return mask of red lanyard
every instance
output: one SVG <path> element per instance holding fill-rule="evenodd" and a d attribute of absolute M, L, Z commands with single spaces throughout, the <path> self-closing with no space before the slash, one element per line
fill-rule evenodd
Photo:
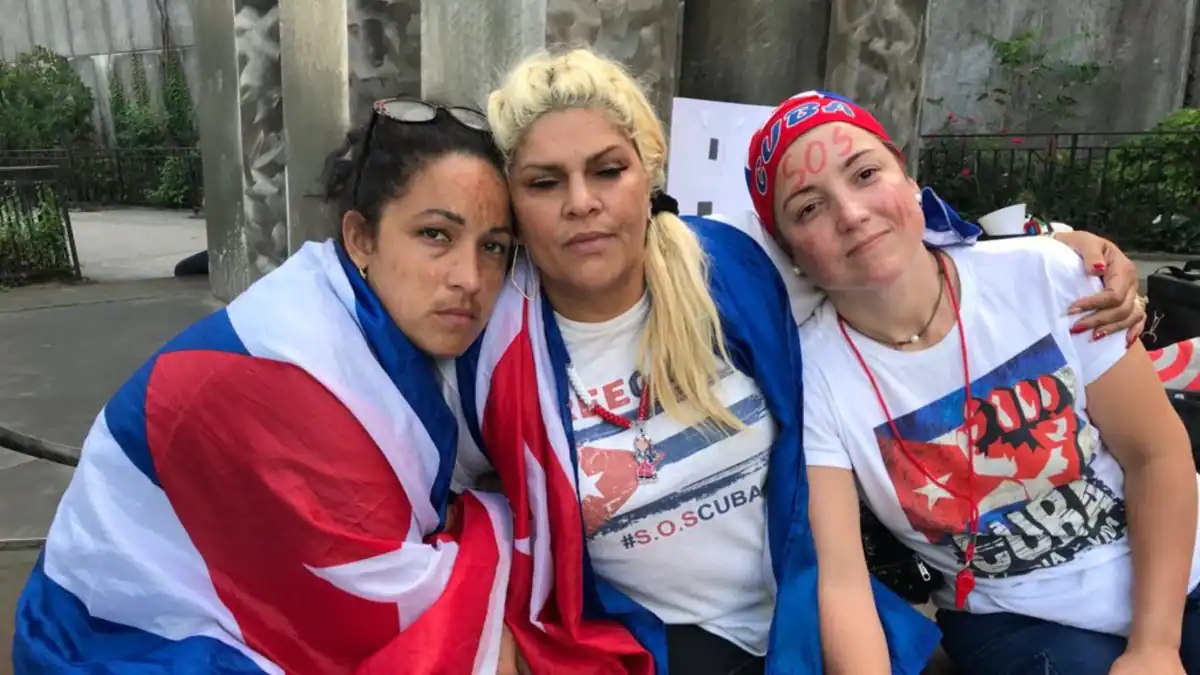
<path fill-rule="evenodd" d="M 976 539 L 980 517 L 977 502 L 974 497 L 976 477 L 974 462 L 975 442 L 969 422 L 972 412 L 971 380 L 969 370 L 968 351 L 959 303 L 942 254 L 935 252 L 934 256 L 938 263 L 955 315 L 955 324 L 958 330 L 963 369 L 965 398 L 963 416 L 963 426 L 967 442 L 966 454 L 968 463 L 968 494 L 964 495 L 938 480 L 926 468 L 910 451 L 899 432 L 879 386 L 864 358 L 847 331 L 844 319 L 838 315 L 839 328 L 871 385 L 878 402 L 884 413 L 896 443 L 907 460 L 921 471 L 925 478 L 951 495 L 957 500 L 966 501 L 969 507 L 967 530 L 968 541 L 965 553 L 965 563 L 955 578 L 955 595 L 956 605 L 959 610 L 964 609 L 967 597 L 975 586 L 975 576 L 971 569 L 976 549 Z"/>

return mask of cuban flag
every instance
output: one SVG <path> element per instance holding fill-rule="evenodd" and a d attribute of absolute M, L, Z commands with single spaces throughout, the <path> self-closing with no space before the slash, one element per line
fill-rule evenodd
<path fill-rule="evenodd" d="M 1200 391 L 1200 338 L 1187 339 L 1150 352 L 1149 355 L 1164 386 L 1171 391 Z"/>
<path fill-rule="evenodd" d="M 566 397 L 565 349 L 533 268 L 519 263 L 514 270 L 513 283 L 504 288 L 483 338 L 457 363 L 457 378 L 467 430 L 498 473 L 512 508 L 514 546 L 505 620 L 532 673 L 570 673 L 574 675 L 668 675 L 664 624 L 648 610 L 593 573 L 587 553 L 578 486 L 578 469 Z M 822 672 L 815 551 L 808 526 L 808 490 L 801 446 L 802 402 L 799 341 L 787 291 L 770 259 L 753 239 L 735 227 L 709 219 L 687 217 L 710 257 L 710 287 L 722 315 L 729 351 L 738 369 L 754 377 L 780 427 L 771 452 L 767 494 L 768 538 L 775 585 L 776 609 L 768 647 L 767 672 L 771 675 L 798 675 Z M 935 625 L 877 582 L 873 590 L 891 653 L 894 675 L 918 675 L 941 637 Z"/>
<path fill-rule="evenodd" d="M 534 673 L 570 673 L 574 675 L 649 675 L 655 672 L 653 657 L 620 622 L 603 618 L 585 618 L 583 596 L 585 587 L 583 522 L 580 513 L 574 463 L 560 412 L 555 372 L 546 339 L 545 313 L 548 307 L 541 296 L 535 270 L 524 264 L 515 266 L 512 282 L 501 294 L 491 320 L 477 348 L 477 368 L 458 368 L 459 386 L 468 423 L 498 473 L 513 510 L 513 554 L 506 618 L 520 652 Z"/>
<path fill-rule="evenodd" d="M 100 413 L 84 444 L 81 462 L 60 505 L 45 548 L 19 603 L 13 655 L 16 675 L 90 672 L 132 675 L 165 673 L 418 674 L 494 673 L 497 665 L 512 547 L 510 513 L 502 497 L 467 493 L 451 505 L 450 483 L 457 444 L 457 421 L 444 400 L 434 363 L 406 340 L 336 244 L 307 243 L 295 256 L 228 306 L 181 333 L 138 370 Z"/>

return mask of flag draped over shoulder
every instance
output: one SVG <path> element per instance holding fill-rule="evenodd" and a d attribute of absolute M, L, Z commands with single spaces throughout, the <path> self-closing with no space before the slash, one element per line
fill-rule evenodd
<path fill-rule="evenodd" d="M 541 293 L 535 271 L 518 264 L 513 283 L 505 287 L 483 339 L 458 362 L 457 375 L 467 427 L 499 473 L 514 513 L 514 548 L 506 621 L 534 673 L 666 675 L 667 671 L 665 626 L 652 613 L 592 572 L 586 548 L 577 487 L 577 462 L 567 403 L 566 352 L 552 312 Z M 802 407 L 800 344 L 787 290 L 770 259 L 750 237 L 729 225 L 701 218 L 687 218 L 711 258 L 710 283 L 734 366 L 753 377 L 778 425 L 777 439 L 771 451 L 767 490 L 768 539 L 776 589 L 776 610 L 768 646 L 768 674 L 794 674 L 822 672 L 818 624 L 816 558 L 808 523 L 808 492 L 801 445 Z M 917 675 L 940 638 L 936 627 L 891 592 L 876 584 L 875 593 L 891 651 L 894 674 Z M 712 551 L 697 551 L 697 555 L 720 555 Z"/>
<path fill-rule="evenodd" d="M 788 253 L 779 244 L 766 230 L 756 214 L 751 210 L 739 217 L 735 214 L 709 215 L 708 219 L 723 222 L 748 234 L 763 248 L 778 271 L 789 295 L 792 312 L 797 323 L 801 324 L 809 318 L 824 299 L 824 292 L 818 289 L 805 277 L 798 275 Z M 979 226 L 965 220 L 930 188 L 923 188 L 920 203 L 925 220 L 924 243 L 930 247 L 941 247 L 976 243 L 984 232 Z"/>
<path fill-rule="evenodd" d="M 45 548 L 19 603 L 13 652 L 17 675 L 89 672 L 131 675 L 170 673 L 458 674 L 496 672 L 512 544 L 509 508 L 500 497 L 467 493 L 454 507 L 453 523 L 446 529 L 450 479 L 457 445 L 457 421 L 443 398 L 434 363 L 405 339 L 337 245 L 311 243 L 228 306 L 181 333 L 137 371 L 102 410 L 85 442 L 80 464 L 59 507 Z"/>
<path fill-rule="evenodd" d="M 1192 338 L 1149 352 L 1150 358 L 1162 382 L 1167 389 L 1175 391 L 1200 391 L 1200 338 Z"/>

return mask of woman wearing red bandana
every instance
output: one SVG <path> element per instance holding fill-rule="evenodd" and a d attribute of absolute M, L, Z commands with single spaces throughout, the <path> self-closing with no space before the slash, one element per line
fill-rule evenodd
<path fill-rule="evenodd" d="M 838 96 L 811 91 L 784 102 L 752 140 L 746 173 L 753 201 L 765 228 L 827 300 L 801 328 L 805 398 L 804 440 L 813 507 L 810 514 L 819 563 L 822 642 L 831 671 L 861 673 L 888 673 L 886 645 L 875 617 L 859 530 L 859 497 L 886 527 L 949 582 L 935 596 L 945 651 L 966 673 L 1200 674 L 1200 553 L 1197 549 L 1197 477 L 1187 437 L 1140 343 L 1078 320 L 1079 298 L 1102 290 L 1073 251 L 1042 236 L 983 243 L 970 247 L 931 248 L 926 221 L 941 218 L 956 227 L 964 224 L 931 190 L 920 191 L 881 125 L 867 111 Z"/>

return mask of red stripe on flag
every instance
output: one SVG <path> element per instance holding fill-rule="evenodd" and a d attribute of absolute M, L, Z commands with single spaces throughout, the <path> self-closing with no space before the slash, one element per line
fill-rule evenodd
<path fill-rule="evenodd" d="M 526 447 L 545 472 L 555 583 L 538 618 L 544 630 L 531 621 L 534 563 L 530 556 L 514 551 L 507 606 L 506 620 L 520 651 L 534 672 L 565 672 L 582 675 L 651 675 L 654 671 L 653 659 L 623 626 L 613 621 L 587 620 L 583 619 L 583 532 L 578 497 L 565 471 L 574 469 L 561 465 L 548 436 L 539 404 L 536 367 L 529 332 L 529 303 L 525 303 L 523 328 L 504 352 L 494 370 L 483 417 L 482 431 L 491 459 L 501 479 L 514 512 L 514 540 L 531 537 L 533 513 L 526 459 Z"/>
<path fill-rule="evenodd" d="M 412 518 L 411 505 L 390 464 L 358 420 L 335 396 L 297 366 L 269 360 L 207 351 L 189 351 L 160 356 L 151 376 L 146 403 L 147 435 L 157 474 L 174 510 L 209 569 L 217 594 L 236 619 L 245 643 L 290 673 L 351 673 L 382 648 L 399 651 L 400 610 L 395 602 L 375 602 L 343 591 L 305 568 L 329 568 L 397 551 L 405 544 Z M 486 602 L 485 579 L 478 568 L 455 570 L 456 592 L 475 594 Z M 393 672 L 470 672 L 466 669 L 418 671 L 393 662 Z M 456 645 L 466 636 L 473 645 L 479 640 L 455 623 Z M 469 628 L 480 623 L 474 609 L 461 609 Z M 447 613 L 443 609 L 422 629 L 427 637 L 437 634 L 432 625 Z M 426 644 L 426 659 L 437 657 L 440 649 Z M 408 630 L 402 637 L 410 645 Z"/>
<path fill-rule="evenodd" d="M 448 532 L 436 538 L 438 545 L 457 540 L 460 551 L 450 578 L 441 596 L 420 618 L 377 654 L 364 663 L 357 671 L 357 675 L 460 675 L 473 672 L 476 655 L 481 649 L 479 636 L 483 636 L 488 613 L 488 603 L 500 557 L 500 551 L 495 528 L 486 507 L 474 496 L 467 492 L 454 506 L 457 513 L 454 524 Z"/>
<path fill-rule="evenodd" d="M 1191 363 L 1195 345 L 1191 339 L 1177 343 L 1173 346 L 1177 347 L 1174 357 L 1170 363 L 1162 365 L 1158 370 L 1158 375 L 1161 382 L 1167 383 L 1183 374 L 1187 369 Z M 1172 346 L 1168 346 L 1163 349 L 1170 349 Z"/>

